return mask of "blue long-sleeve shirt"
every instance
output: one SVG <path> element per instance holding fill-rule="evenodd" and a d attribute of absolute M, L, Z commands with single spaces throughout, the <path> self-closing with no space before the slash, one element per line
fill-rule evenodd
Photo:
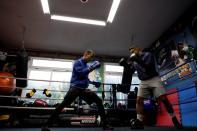
<path fill-rule="evenodd" d="M 70 83 L 72 84 L 69 86 L 73 87 L 86 88 L 89 86 L 89 80 L 88 76 L 90 71 L 89 70 L 87 63 L 87 61 L 86 61 L 82 58 L 79 59 L 74 62 L 72 74 L 71 81 Z"/>

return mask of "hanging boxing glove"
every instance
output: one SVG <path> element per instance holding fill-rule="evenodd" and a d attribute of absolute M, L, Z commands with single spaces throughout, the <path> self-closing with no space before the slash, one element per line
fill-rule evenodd
<path fill-rule="evenodd" d="M 35 94 L 36 90 L 37 89 L 32 89 L 30 92 L 26 93 L 26 97 L 29 98 L 30 98 Z"/>
<path fill-rule="evenodd" d="M 46 89 L 44 89 L 43 92 L 44 95 L 45 93 L 46 97 L 51 97 L 52 96 L 50 92 Z"/>

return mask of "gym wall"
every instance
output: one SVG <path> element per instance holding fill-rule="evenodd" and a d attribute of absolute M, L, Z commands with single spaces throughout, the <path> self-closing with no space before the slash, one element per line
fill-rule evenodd
<path fill-rule="evenodd" d="M 197 11 L 196 5 L 189 10 L 174 23 L 154 44 L 153 42 L 152 48 L 154 51 L 157 63 L 158 70 L 160 74 L 164 86 L 167 90 L 168 95 L 167 96 L 172 104 L 177 116 L 181 122 L 184 127 L 197 127 L 197 85 L 196 87 L 197 79 L 197 70 L 196 59 L 197 55 L 196 54 L 197 44 L 196 25 Z M 160 126 L 173 126 L 171 119 L 169 115 L 166 111 L 163 105 L 160 103 L 158 108 L 157 125 Z"/>

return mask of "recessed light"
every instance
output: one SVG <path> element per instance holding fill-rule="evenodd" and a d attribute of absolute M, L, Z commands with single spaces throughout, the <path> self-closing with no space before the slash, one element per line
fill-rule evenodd
<path fill-rule="evenodd" d="M 83 3 L 87 3 L 89 1 L 87 0 L 79 0 Z"/>

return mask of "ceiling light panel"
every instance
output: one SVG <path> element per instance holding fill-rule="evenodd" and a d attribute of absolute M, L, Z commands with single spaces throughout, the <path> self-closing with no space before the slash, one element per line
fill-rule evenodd
<path fill-rule="evenodd" d="M 88 0 L 88 2 L 84 4 L 79 0 L 52 0 L 50 1 L 49 2 L 50 6 L 51 14 L 57 15 L 68 16 L 82 18 L 91 19 L 107 21 L 108 16 L 113 0 Z"/>
<path fill-rule="evenodd" d="M 107 22 L 108 22 L 112 23 L 118 8 L 121 0 L 113 0 L 113 2 L 108 16 Z"/>
<path fill-rule="evenodd" d="M 112 23 L 115 16 L 118 8 L 121 1 L 122 0 L 114 0 L 110 3 L 112 3 L 111 6 L 109 14 L 107 20 L 102 20 L 104 21 L 94 19 L 85 18 L 81 18 L 80 16 L 82 16 L 83 17 L 83 14 L 79 15 L 76 16 L 79 16 L 79 17 L 74 17 L 59 15 L 51 15 L 51 19 L 55 20 L 66 21 L 79 23 L 90 24 L 94 25 L 105 26 L 107 22 Z M 41 0 L 41 2 L 44 14 L 50 14 L 50 11 L 49 4 L 48 0 Z M 88 12 L 92 12 L 93 11 L 88 11 Z M 77 5 L 79 4 L 75 4 L 73 5 Z M 60 4 L 59 8 L 61 6 Z M 84 10 L 83 8 L 82 10 Z M 85 12 L 87 13 L 87 11 Z M 104 14 L 106 14 L 105 12 Z M 75 16 L 77 15 L 73 15 Z"/>
<path fill-rule="evenodd" d="M 44 14 L 50 14 L 50 10 L 48 0 L 41 0 L 41 4 L 43 9 Z"/>
<path fill-rule="evenodd" d="M 105 26 L 106 24 L 106 22 L 104 21 L 95 20 L 91 19 L 87 19 L 74 17 L 63 16 L 57 15 L 51 15 L 51 19 L 56 20 L 64 21 L 73 22 L 79 23 L 90 24 L 94 25 Z"/>

